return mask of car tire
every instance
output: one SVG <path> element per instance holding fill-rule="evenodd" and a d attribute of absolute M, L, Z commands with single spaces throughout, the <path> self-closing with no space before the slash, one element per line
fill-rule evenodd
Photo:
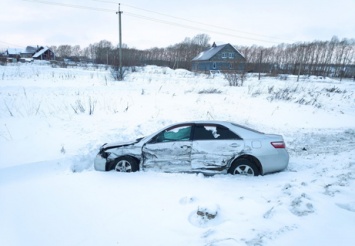
<path fill-rule="evenodd" d="M 139 170 L 139 164 L 137 160 L 132 157 L 128 156 L 124 156 L 126 157 L 121 157 L 114 160 L 111 167 L 112 167 L 111 170 L 114 170 L 118 172 L 135 172 Z"/>
<path fill-rule="evenodd" d="M 260 175 L 260 173 L 258 169 L 254 163 L 247 159 L 243 158 L 242 158 L 233 162 L 228 172 L 233 175 L 239 175 L 252 176 L 256 176 Z"/>

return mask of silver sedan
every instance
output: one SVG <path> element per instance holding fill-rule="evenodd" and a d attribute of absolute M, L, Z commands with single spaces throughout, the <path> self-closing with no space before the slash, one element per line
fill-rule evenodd
<path fill-rule="evenodd" d="M 119 172 L 133 172 L 141 170 L 153 170 L 167 172 L 177 172 L 215 174 L 221 174 L 225 173 L 255 176 L 280 171 L 287 167 L 289 160 L 289 156 L 282 136 L 274 134 L 266 134 L 231 122 L 217 121 L 196 121 L 176 124 L 167 127 L 151 135 L 131 142 L 107 144 L 102 146 L 94 161 L 94 166 L 97 171 L 106 171 L 115 170 Z"/>

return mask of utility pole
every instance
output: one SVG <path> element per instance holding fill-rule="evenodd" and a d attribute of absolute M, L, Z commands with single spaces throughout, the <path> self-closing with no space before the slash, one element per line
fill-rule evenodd
<path fill-rule="evenodd" d="M 258 80 L 260 80 L 260 74 L 262 59 L 262 53 L 263 53 L 261 49 L 260 56 L 259 67 L 259 71 Z"/>
<path fill-rule="evenodd" d="M 118 14 L 118 18 L 119 32 L 119 80 L 121 80 L 123 79 L 122 68 L 122 40 L 121 23 L 121 17 L 122 11 L 120 11 L 120 2 L 118 5 L 118 12 L 115 13 Z"/>
<path fill-rule="evenodd" d="M 303 45 L 305 44 L 301 45 L 302 51 L 302 57 L 300 61 L 299 70 L 298 71 L 297 82 L 299 82 L 299 79 L 301 71 L 301 67 L 303 62 L 304 56 L 304 51 L 305 45 Z"/>

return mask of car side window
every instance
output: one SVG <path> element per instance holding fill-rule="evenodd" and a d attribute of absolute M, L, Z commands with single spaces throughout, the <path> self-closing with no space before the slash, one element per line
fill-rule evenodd
<path fill-rule="evenodd" d="M 197 125 L 196 125 L 194 129 L 194 140 L 212 140 L 216 138 L 213 132 L 216 134 L 216 127 L 211 126 Z"/>
<path fill-rule="evenodd" d="M 194 140 L 216 140 L 237 139 L 241 139 L 238 135 L 231 131 L 227 128 L 219 125 L 196 125 L 194 131 Z"/>
<path fill-rule="evenodd" d="M 161 132 L 156 136 L 152 139 L 151 143 L 171 142 L 174 141 L 186 141 L 190 140 L 192 126 L 190 125 L 185 125 L 183 126 L 179 126 L 167 129 Z"/>
<path fill-rule="evenodd" d="M 218 127 L 217 130 L 220 135 L 219 139 L 243 139 L 235 133 L 228 129 L 229 128 L 222 127 Z"/>

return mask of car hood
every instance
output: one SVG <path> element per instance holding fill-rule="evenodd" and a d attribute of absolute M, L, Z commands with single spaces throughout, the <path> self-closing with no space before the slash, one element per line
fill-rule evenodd
<path fill-rule="evenodd" d="M 139 142 L 142 138 L 137 139 L 132 141 L 120 142 L 109 143 L 105 143 L 101 148 L 101 150 L 105 150 L 114 148 L 126 146 L 133 145 Z"/>

